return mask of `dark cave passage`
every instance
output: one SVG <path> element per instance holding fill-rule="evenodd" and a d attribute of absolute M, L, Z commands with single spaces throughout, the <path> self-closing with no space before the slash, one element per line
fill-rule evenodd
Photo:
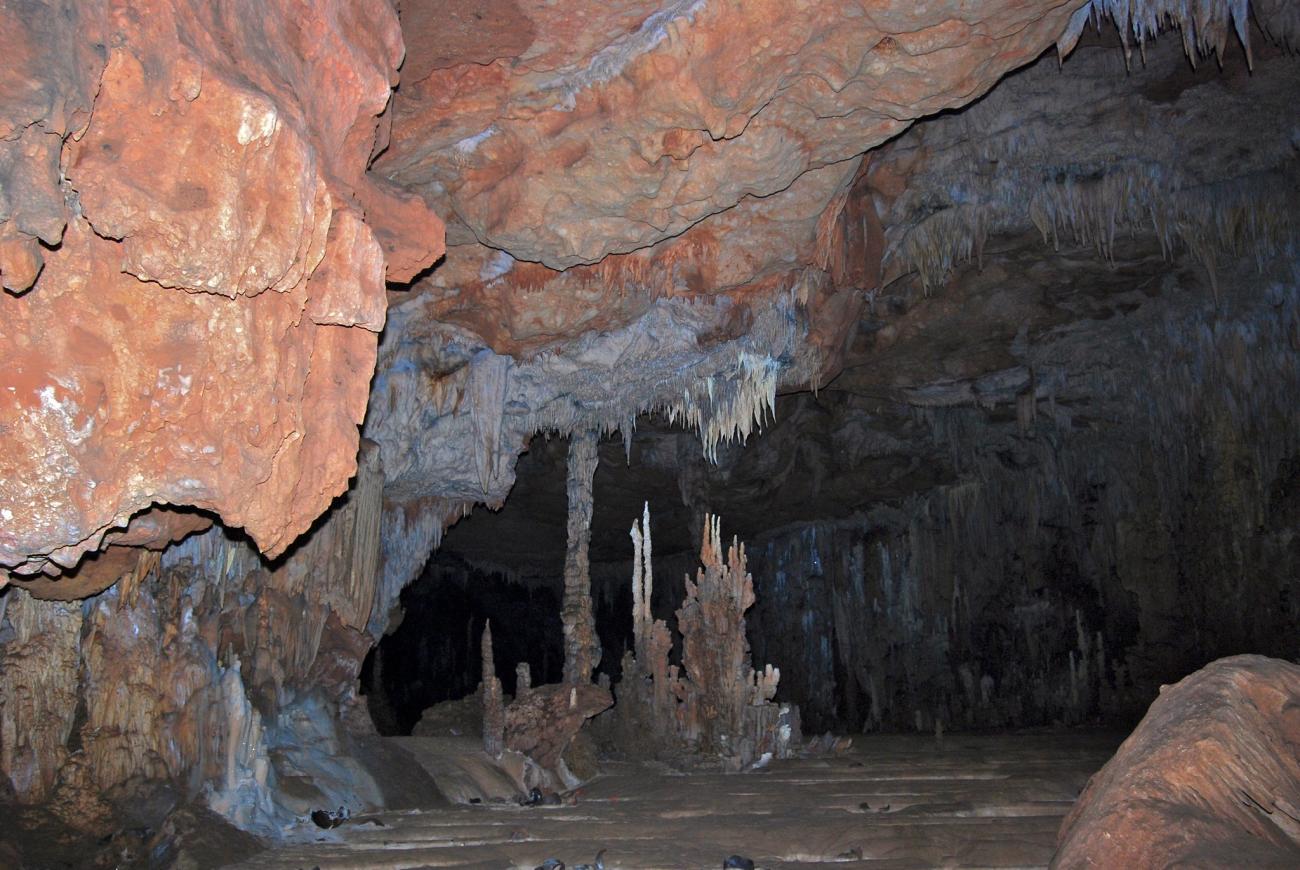
<path fill-rule="evenodd" d="M 546 684 L 559 679 L 563 663 L 558 596 L 553 588 L 475 569 L 454 555 L 445 553 L 430 560 L 420 577 L 402 592 L 403 621 L 369 652 L 361 673 L 361 690 L 377 729 L 384 735 L 410 734 L 424 710 L 441 702 L 460 700 L 477 692 L 482 672 L 480 639 L 486 619 L 493 623 L 497 662 L 510 664 L 498 669 L 507 694 L 515 694 L 515 663 L 527 662 L 534 680 Z"/>

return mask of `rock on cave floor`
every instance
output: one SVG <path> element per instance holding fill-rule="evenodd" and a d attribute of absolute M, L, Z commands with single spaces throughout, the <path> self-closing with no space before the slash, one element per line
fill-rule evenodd
<path fill-rule="evenodd" d="M 1070 733 L 987 736 L 864 736 L 847 752 L 833 756 L 777 762 L 765 770 L 741 775 L 704 773 L 680 774 L 636 763 L 606 764 L 607 773 L 582 790 L 577 806 L 546 808 L 488 805 L 386 813 L 377 816 L 384 824 L 350 824 L 321 835 L 317 843 L 268 850 L 241 868 L 399 868 L 422 867 L 534 868 L 553 856 L 571 867 L 591 860 L 603 848 L 607 868 L 718 868 L 730 853 L 751 857 L 758 867 L 781 868 L 858 864 L 879 868 L 950 867 L 1045 867 L 1053 854 L 1058 826 L 1087 780 L 1112 755 L 1120 736 Z"/>

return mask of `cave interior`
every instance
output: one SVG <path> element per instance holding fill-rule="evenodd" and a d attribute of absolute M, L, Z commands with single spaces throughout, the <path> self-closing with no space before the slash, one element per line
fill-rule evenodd
<path fill-rule="evenodd" d="M 40 0 L 0 6 L 0 331 L 7 353 L 0 388 L 0 867 L 387 867 L 636 868 L 1300 866 L 1300 8 L 1284 0 L 993 0 L 989 3 L 789 0 L 231 0 Z"/>

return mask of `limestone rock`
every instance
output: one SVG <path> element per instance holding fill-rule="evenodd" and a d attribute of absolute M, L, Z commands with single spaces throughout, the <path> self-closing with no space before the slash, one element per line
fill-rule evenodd
<path fill-rule="evenodd" d="M 386 307 L 384 277 L 406 280 L 441 254 L 441 225 L 422 202 L 367 173 L 371 157 L 384 143 L 381 123 L 403 51 L 396 16 L 386 0 L 343 0 L 306 7 L 286 2 L 217 5 L 157 0 L 115 13 L 99 2 L 37 4 L 27 16 L 2 12 L 6 73 L 0 80 L 0 268 L 5 286 L 24 295 L 0 297 L 0 342 L 11 360 L 0 379 L 0 564 L 21 574 L 61 572 L 101 545 L 105 534 L 155 504 L 194 505 L 246 529 L 264 552 L 278 555 L 326 508 L 356 469 L 357 436 Z"/>
<path fill-rule="evenodd" d="M 1296 866 L 1300 861 L 1300 667 L 1280 660 L 1244 655 L 1218 660 L 1160 693 L 1143 720 L 1106 766 L 1094 776 L 1062 826 L 1053 867 L 1242 866 Z"/>
<path fill-rule="evenodd" d="M 392 144 L 380 165 L 405 185 L 423 188 L 464 222 L 453 234 L 457 244 L 476 238 L 515 257 L 563 268 L 650 246 L 748 198 L 780 192 L 809 169 L 845 161 L 899 131 L 917 117 L 963 104 L 1055 42 L 1079 2 L 986 3 L 975 9 L 953 3 L 858 6 L 832 2 L 794 4 L 773 0 L 737 4 L 688 1 L 655 4 L 622 2 L 494 3 L 489 15 L 519 19 L 512 28 L 479 31 L 458 56 L 447 48 L 459 26 L 454 16 L 432 19 L 422 2 L 405 11 L 405 27 L 417 34 L 408 63 L 412 69 L 397 102 Z M 439 26 L 450 39 L 434 37 Z"/>
<path fill-rule="evenodd" d="M 527 755 L 546 770 L 554 770 L 566 749 L 586 720 L 613 705 L 612 695 L 605 689 L 588 683 L 577 685 L 549 685 L 537 687 L 519 695 L 505 710 L 505 740 L 507 748 Z"/>

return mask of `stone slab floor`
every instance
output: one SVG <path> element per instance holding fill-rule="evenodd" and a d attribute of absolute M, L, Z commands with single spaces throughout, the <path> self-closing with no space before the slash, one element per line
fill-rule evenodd
<path fill-rule="evenodd" d="M 686 776 L 636 763 L 607 764 L 607 773 L 583 789 L 576 806 L 547 808 L 488 805 L 384 813 L 374 822 L 350 822 L 307 843 L 271 850 L 240 866 L 248 868 L 535 868 L 550 856 L 564 861 L 571 870 L 605 848 L 605 868 L 718 868 L 732 852 L 748 856 L 759 868 L 861 867 L 880 868 L 963 867 L 1045 867 L 1052 855 L 1057 827 L 1086 781 L 1112 755 L 1120 737 L 1042 733 L 1010 736 L 860 736 L 851 750 L 838 755 L 774 763 L 764 770 L 738 775 L 693 773 Z"/>

